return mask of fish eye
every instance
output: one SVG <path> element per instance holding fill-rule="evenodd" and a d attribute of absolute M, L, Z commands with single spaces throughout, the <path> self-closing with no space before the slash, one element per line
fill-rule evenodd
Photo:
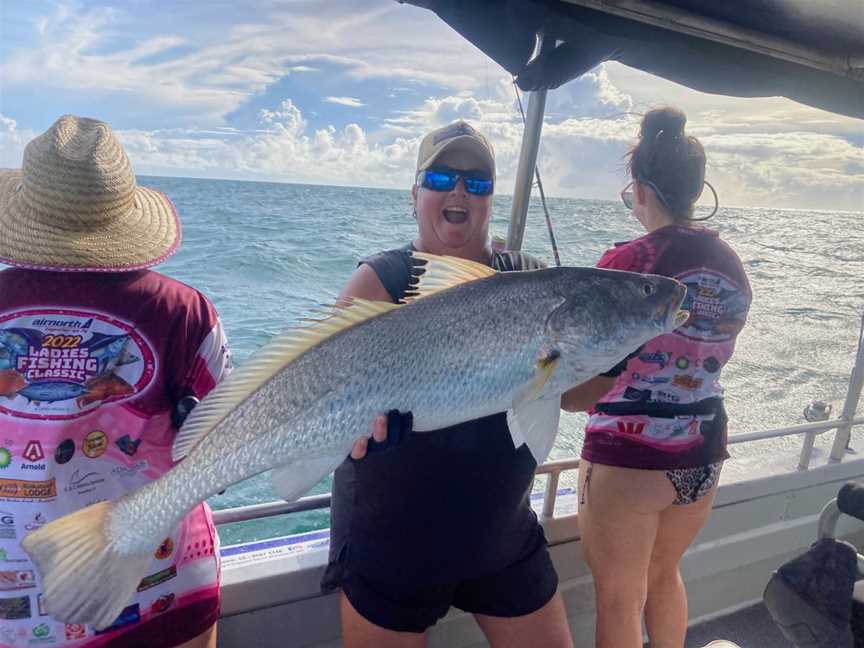
<path fill-rule="evenodd" d="M 654 285 L 646 282 L 642 284 L 642 293 L 646 296 L 650 296 L 654 294 L 656 289 Z"/>

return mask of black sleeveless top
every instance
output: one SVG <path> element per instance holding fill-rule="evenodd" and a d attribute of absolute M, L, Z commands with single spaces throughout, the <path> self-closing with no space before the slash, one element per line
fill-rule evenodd
<path fill-rule="evenodd" d="M 410 433 L 397 445 L 384 452 L 371 454 L 359 461 L 347 460 L 335 471 L 332 490 L 330 562 L 321 584 L 326 591 L 337 587 L 352 573 L 361 577 L 366 573 L 378 583 L 415 583 L 419 586 L 456 582 L 495 573 L 521 559 L 535 547 L 541 529 L 529 502 L 536 464 L 526 445 L 515 450 L 508 430 L 505 412 L 432 432 Z M 411 245 L 400 249 L 386 251 L 362 260 L 374 270 L 395 303 L 400 300 L 412 279 Z M 534 257 L 517 252 L 493 252 L 492 266 L 500 271 L 536 269 L 545 265 Z"/>

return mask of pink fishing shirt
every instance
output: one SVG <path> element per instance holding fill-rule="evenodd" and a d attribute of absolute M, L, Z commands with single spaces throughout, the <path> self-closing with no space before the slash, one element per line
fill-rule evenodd
<path fill-rule="evenodd" d="M 199 291 L 152 271 L 117 273 L 65 273 L 12 269 L 0 271 L 0 647 L 46 645 L 70 647 L 139 646 L 174 646 L 209 629 L 220 614 L 218 540 L 208 505 L 198 505 L 154 552 L 153 559 L 133 598 L 113 625 L 99 633 L 89 626 L 61 623 L 43 613 L 39 575 L 19 544 L 30 531 L 93 503 L 116 498 L 159 478 L 172 467 L 171 446 L 177 431 L 170 420 L 173 407 L 184 396 L 204 397 L 230 368 L 230 356 L 223 330 L 214 308 Z"/>

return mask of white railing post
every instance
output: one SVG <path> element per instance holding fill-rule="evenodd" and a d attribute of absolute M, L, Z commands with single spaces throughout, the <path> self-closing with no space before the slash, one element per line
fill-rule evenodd
<path fill-rule="evenodd" d="M 798 471 L 808 471 L 817 432 L 808 432 L 805 436 L 798 465 Z"/>
<path fill-rule="evenodd" d="M 855 364 L 850 379 L 847 395 L 840 418 L 846 423 L 836 431 L 829 461 L 833 462 L 841 462 L 844 456 L 851 436 L 852 423 L 864 385 L 864 315 L 862 315 L 861 326 L 859 333 L 858 346 Z"/>
<path fill-rule="evenodd" d="M 549 473 L 547 480 L 542 511 L 542 519 L 550 519 L 554 517 L 555 502 L 556 503 L 560 471 L 554 471 Z"/>

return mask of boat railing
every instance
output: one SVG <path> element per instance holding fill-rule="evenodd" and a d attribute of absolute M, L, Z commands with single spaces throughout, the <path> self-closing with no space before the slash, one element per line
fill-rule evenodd
<path fill-rule="evenodd" d="M 292 502 L 276 501 L 213 511 L 216 525 L 245 521 L 267 517 L 327 508 L 330 506 L 330 493 L 304 497 Z M 813 446 L 812 439 L 819 435 L 832 430 L 864 425 L 864 416 L 847 421 L 841 418 L 823 422 L 803 424 L 730 436 L 728 440 L 729 445 L 802 434 L 806 435 L 799 463 L 799 470 L 808 470 Z M 537 475 L 547 475 L 541 518 L 553 518 L 560 477 L 563 472 L 578 469 L 579 458 L 568 458 L 544 463 L 537 468 Z"/>
<path fill-rule="evenodd" d="M 864 314 L 862 317 L 856 359 L 849 383 L 843 409 L 839 417 L 831 419 L 729 436 L 728 444 L 739 444 L 796 435 L 805 435 L 797 470 L 805 471 L 809 469 L 816 437 L 832 430 L 836 430 L 829 461 L 835 463 L 841 462 L 845 456 L 853 427 L 864 425 L 864 416 L 855 416 L 864 385 Z M 215 524 L 219 525 L 330 507 L 330 493 L 304 497 L 293 502 L 277 501 L 214 511 Z M 538 475 L 547 475 L 541 519 L 553 520 L 561 473 L 579 468 L 579 458 L 567 458 L 543 463 L 536 471 Z"/>

